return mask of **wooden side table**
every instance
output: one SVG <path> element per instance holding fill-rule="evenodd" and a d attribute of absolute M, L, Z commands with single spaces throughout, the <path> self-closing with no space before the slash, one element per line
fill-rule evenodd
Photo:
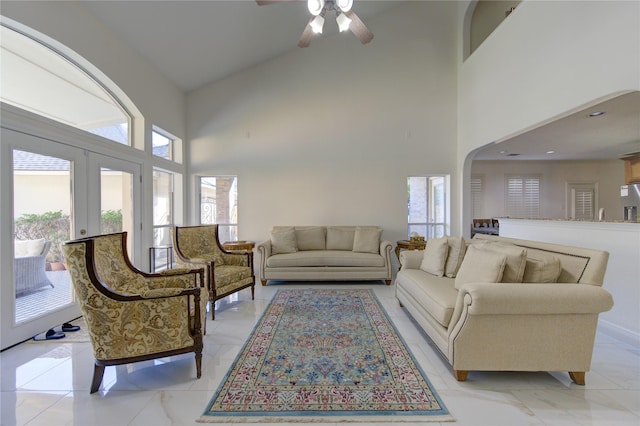
<path fill-rule="evenodd" d="M 252 252 L 256 242 L 250 241 L 242 241 L 231 241 L 225 242 L 221 245 L 225 250 L 233 252 Z"/>
<path fill-rule="evenodd" d="M 395 250 L 398 260 L 400 260 L 400 250 L 424 250 L 426 246 L 426 241 L 418 241 L 402 240 L 398 240 Z"/>

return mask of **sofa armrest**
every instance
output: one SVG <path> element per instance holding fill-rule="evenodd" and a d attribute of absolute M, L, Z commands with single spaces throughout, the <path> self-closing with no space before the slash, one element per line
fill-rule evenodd
<path fill-rule="evenodd" d="M 269 240 L 264 240 L 266 241 L 259 242 L 256 246 L 257 251 L 261 254 L 261 257 L 267 258 L 271 256 L 271 241 Z"/>
<path fill-rule="evenodd" d="M 408 269 L 420 269 L 421 264 L 424 256 L 424 252 L 416 250 L 404 250 L 400 252 L 400 258 L 399 260 L 401 264 L 401 270 Z"/>
<path fill-rule="evenodd" d="M 266 264 L 267 260 L 271 255 L 271 240 L 264 240 L 266 241 L 259 242 L 256 246 L 256 251 L 260 254 L 259 259 L 259 274 L 264 284 L 265 276 Z"/>
<path fill-rule="evenodd" d="M 610 293 L 601 287 L 591 285 L 562 283 L 558 284 L 502 283 L 471 283 L 464 286 L 459 292 L 458 299 L 465 298 L 465 304 L 469 304 L 468 315 L 538 315 L 561 314 L 596 314 L 610 310 L 613 306 L 613 299 Z"/>

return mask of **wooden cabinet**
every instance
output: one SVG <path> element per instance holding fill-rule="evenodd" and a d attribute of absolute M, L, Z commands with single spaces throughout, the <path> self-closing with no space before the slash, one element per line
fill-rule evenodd
<path fill-rule="evenodd" d="M 625 184 L 640 183 L 640 155 L 634 155 L 636 156 L 624 158 Z"/>

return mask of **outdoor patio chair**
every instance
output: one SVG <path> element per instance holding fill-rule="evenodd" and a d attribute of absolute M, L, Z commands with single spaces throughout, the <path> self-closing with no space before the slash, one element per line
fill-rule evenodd
<path fill-rule="evenodd" d="M 39 289 L 50 286 L 52 289 L 54 286 L 48 278 L 45 271 L 46 258 L 51 246 L 51 241 L 41 240 L 15 240 L 15 247 L 14 268 L 15 280 L 15 292 L 16 296 L 21 296 Z"/>
<path fill-rule="evenodd" d="M 195 356 L 197 377 L 201 378 L 201 362 L 203 345 L 202 328 L 208 296 L 204 283 L 204 271 L 200 269 L 190 270 L 176 269 L 157 274 L 145 273 L 137 269 L 130 263 L 126 249 L 126 232 L 103 235 L 66 242 L 63 246 L 63 251 L 92 345 L 95 359 L 94 373 L 90 392 L 95 393 L 99 389 L 106 366 L 119 365 L 193 352 Z"/>
<path fill-rule="evenodd" d="M 193 268 L 205 268 L 205 279 L 209 293 L 209 297 L 212 321 L 215 317 L 215 301 L 246 288 L 250 287 L 252 300 L 254 300 L 255 292 L 255 278 L 253 264 L 253 252 L 244 253 L 230 252 L 223 249 L 218 238 L 218 225 L 200 225 L 196 226 L 173 227 L 173 236 L 175 259 L 178 266 Z"/>

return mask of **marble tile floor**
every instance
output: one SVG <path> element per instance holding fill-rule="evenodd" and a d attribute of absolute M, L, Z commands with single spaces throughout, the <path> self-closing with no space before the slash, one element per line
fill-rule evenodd
<path fill-rule="evenodd" d="M 195 380 L 195 365 L 192 354 L 117 367 L 107 367 L 100 393 L 89 395 L 89 389 L 93 368 L 92 350 L 89 343 L 44 342 L 40 343 L 27 342 L 0 353 L 1 402 L 0 407 L 0 425 L 194 425 L 270 300 L 278 288 L 296 288 L 313 286 L 335 287 L 335 284 L 276 284 L 265 287 L 256 285 L 256 301 L 251 301 L 248 289 L 219 301 L 215 321 L 208 320 L 203 361 L 203 377 Z M 578 386 L 572 383 L 566 373 L 527 373 L 471 372 L 466 383 L 457 382 L 440 356 L 425 340 L 424 335 L 394 299 L 394 287 L 375 282 L 350 285 L 372 288 L 456 421 L 455 425 L 640 425 L 640 347 L 621 342 L 602 333 L 597 336 L 591 371 L 586 376 L 587 386 Z M 330 422 L 314 425 L 335 425 Z"/>

